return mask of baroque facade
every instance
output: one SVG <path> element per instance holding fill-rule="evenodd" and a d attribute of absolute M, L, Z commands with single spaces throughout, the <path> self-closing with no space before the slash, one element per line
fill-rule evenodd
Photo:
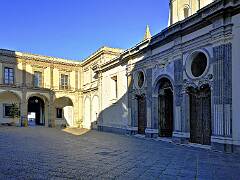
<path fill-rule="evenodd" d="M 215 149 L 232 152 L 240 152 L 240 126 L 239 115 L 240 99 L 238 94 L 240 87 L 238 78 L 240 74 L 239 50 L 240 30 L 240 0 L 170 0 L 170 6 L 169 27 L 152 37 L 148 27 L 143 41 L 130 49 L 124 50 L 105 47 L 101 48 L 85 60 L 80 62 L 4 50 L 0 50 L 0 59 L 2 72 L 0 76 L 0 112 L 1 122 L 8 122 L 13 120 L 7 115 L 11 103 L 19 104 L 22 119 L 27 118 L 30 112 L 35 112 L 36 124 L 55 127 L 64 125 L 98 129 L 104 131 L 133 134 L 143 134 L 148 137 L 166 137 L 181 143 L 194 143 L 208 145 Z"/>

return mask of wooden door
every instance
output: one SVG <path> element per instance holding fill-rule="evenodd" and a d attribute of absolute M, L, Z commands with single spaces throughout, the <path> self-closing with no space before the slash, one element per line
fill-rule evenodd
<path fill-rule="evenodd" d="M 173 94 L 171 90 L 172 89 L 164 89 L 163 91 L 162 89 L 159 95 L 159 108 L 158 106 L 159 112 L 159 136 L 164 137 L 171 137 L 173 132 Z"/>
<path fill-rule="evenodd" d="M 139 96 L 137 97 L 138 101 L 138 133 L 141 134 L 145 134 L 145 130 L 147 125 L 146 116 L 147 118 L 146 113 L 146 98 L 143 96 Z"/>
<path fill-rule="evenodd" d="M 206 145 L 210 145 L 211 141 L 211 96 L 210 89 L 211 88 L 207 87 L 205 89 L 199 90 L 193 89 L 190 93 L 190 141 L 194 143 L 202 144 Z"/>

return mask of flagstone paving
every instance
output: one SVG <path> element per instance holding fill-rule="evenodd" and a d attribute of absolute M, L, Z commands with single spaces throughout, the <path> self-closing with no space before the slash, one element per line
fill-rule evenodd
<path fill-rule="evenodd" d="M 77 133 L 75 129 L 72 134 L 70 130 L 64 131 L 57 129 L 35 127 L 37 128 L 0 127 L 0 179 L 97 179 L 157 179 L 204 179 L 202 180 L 213 179 L 234 180 L 240 179 L 240 156 L 235 154 L 229 154 L 191 147 L 187 147 L 159 141 L 142 139 L 134 137 L 94 131 L 84 131 Z"/>

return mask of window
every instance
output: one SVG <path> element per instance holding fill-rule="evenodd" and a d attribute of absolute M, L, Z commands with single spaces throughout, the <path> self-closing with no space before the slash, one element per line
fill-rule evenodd
<path fill-rule="evenodd" d="M 189 16 L 189 9 L 190 8 L 186 7 L 184 9 L 184 18 L 188 18 Z"/>
<path fill-rule="evenodd" d="M 196 77 L 201 77 L 199 76 L 203 75 L 207 68 L 208 62 L 207 58 L 205 54 L 201 52 L 200 52 L 196 54 L 193 58 L 191 66 L 191 71 L 193 76 Z"/>
<path fill-rule="evenodd" d="M 117 76 L 115 76 L 111 78 L 112 80 L 113 96 L 113 98 L 117 98 L 118 96 L 118 87 Z"/>
<path fill-rule="evenodd" d="M 4 70 L 4 84 L 14 84 L 14 75 L 13 68 L 5 67 Z"/>
<path fill-rule="evenodd" d="M 11 117 L 11 109 L 12 105 L 10 104 L 5 104 L 3 105 L 4 109 L 3 107 L 4 111 L 4 117 Z"/>
<path fill-rule="evenodd" d="M 34 74 L 34 87 L 41 87 L 42 85 L 42 72 L 35 71 Z"/>
<path fill-rule="evenodd" d="M 68 89 L 69 88 L 69 84 L 68 81 L 69 83 L 69 79 L 68 75 L 62 74 L 61 73 L 60 84 L 60 89 Z"/>
<path fill-rule="evenodd" d="M 63 118 L 63 109 L 61 108 L 56 108 L 56 118 L 60 118 L 59 119 Z"/>
<path fill-rule="evenodd" d="M 144 74 L 141 70 L 138 74 L 138 80 L 137 78 L 138 82 L 137 80 L 138 86 L 140 88 L 142 88 L 145 80 Z"/>
<path fill-rule="evenodd" d="M 198 9 L 202 8 L 201 7 L 201 2 L 200 1 L 202 0 L 198 0 Z"/>

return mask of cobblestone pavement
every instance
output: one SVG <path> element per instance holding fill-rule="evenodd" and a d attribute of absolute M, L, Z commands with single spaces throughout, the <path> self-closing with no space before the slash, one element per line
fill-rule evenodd
<path fill-rule="evenodd" d="M 170 143 L 152 140 L 147 140 L 134 137 L 91 131 L 79 136 L 74 135 L 57 129 L 43 128 L 28 128 L 0 127 L 0 179 L 125 179 L 195 179 L 222 179 L 226 180 L 235 179 L 240 179 L 240 155 L 228 154 L 201 149 L 176 145 Z"/>

